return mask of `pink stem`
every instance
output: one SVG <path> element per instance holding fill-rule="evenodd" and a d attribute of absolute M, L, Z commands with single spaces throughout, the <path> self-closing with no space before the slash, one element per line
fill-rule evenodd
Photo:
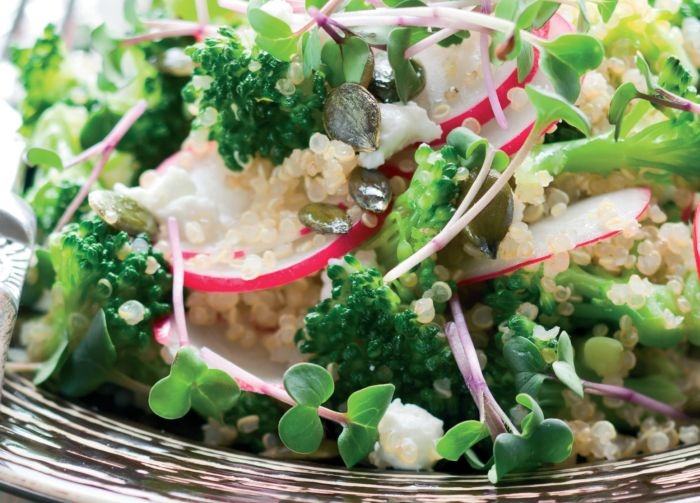
<path fill-rule="evenodd" d="M 245 370 L 216 353 L 207 347 L 203 347 L 200 352 L 201 359 L 211 367 L 219 369 L 229 374 L 238 384 L 242 390 L 265 395 L 294 407 L 296 403 L 283 387 L 271 384 L 265 381 Z M 318 407 L 318 415 L 323 418 L 333 421 L 343 426 L 347 425 L 349 421 L 346 414 L 331 410 L 325 407 Z"/>
<path fill-rule="evenodd" d="M 141 100 L 128 111 L 126 113 L 102 142 L 98 143 L 100 149 L 92 149 L 91 156 L 99 152 L 101 157 L 96 163 L 86 181 L 59 220 L 54 231 L 58 231 L 68 223 L 88 195 L 92 187 L 98 179 L 109 158 L 119 142 L 134 123 L 145 112 L 147 105 L 146 100 Z"/>
<path fill-rule="evenodd" d="M 329 0 L 318 12 L 323 16 L 328 16 L 337 8 L 342 4 L 343 0 Z M 312 16 L 303 26 L 295 31 L 293 35 L 300 35 L 311 29 L 312 27 L 316 25 L 316 19 Z"/>
<path fill-rule="evenodd" d="M 421 40 L 413 45 L 407 48 L 404 54 L 405 59 L 409 59 L 414 57 L 422 51 L 444 40 L 458 32 L 458 30 L 446 28 L 438 31 Z"/>
<path fill-rule="evenodd" d="M 101 141 L 90 147 L 69 161 L 64 165 L 64 169 L 66 169 L 79 164 L 89 159 L 98 154 L 104 150 L 104 141 Z"/>
<path fill-rule="evenodd" d="M 173 310 L 175 322 L 175 329 L 178 334 L 180 347 L 184 347 L 189 345 L 189 340 L 185 316 L 184 297 L 184 263 L 177 219 L 174 217 L 169 217 L 167 221 L 168 235 L 170 245 L 170 249 L 173 277 L 172 288 Z"/>
<path fill-rule="evenodd" d="M 246 14 L 248 7 L 248 2 L 243 0 L 219 0 L 218 5 L 223 8 L 242 14 Z"/>
<path fill-rule="evenodd" d="M 607 397 L 620 399 L 640 406 L 646 409 L 683 422 L 691 422 L 692 418 L 674 407 L 628 388 L 619 386 L 598 383 L 582 380 L 585 392 L 596 395 Z"/>
<path fill-rule="evenodd" d="M 509 431 L 517 433 L 517 429 L 512 423 L 493 396 L 485 380 L 479 362 L 476 350 L 469 332 L 458 295 L 455 291 L 450 300 L 450 307 L 454 322 L 448 322 L 445 326 L 445 332 L 455 360 L 463 376 L 468 389 L 480 413 L 480 419 L 488 428 L 493 439 L 500 434 Z"/>
<path fill-rule="evenodd" d="M 209 24 L 210 18 L 208 9 L 207 0 L 196 0 L 195 7 L 196 7 L 197 19 L 199 26 L 202 28 Z"/>
<path fill-rule="evenodd" d="M 479 34 L 480 52 L 480 56 L 485 90 L 497 124 L 504 130 L 508 128 L 507 120 L 502 106 L 497 95 L 496 85 L 495 85 L 490 61 L 489 48 L 489 42 L 490 36 L 484 33 Z"/>
<path fill-rule="evenodd" d="M 196 38 L 211 35 L 216 33 L 217 28 L 210 25 L 203 26 L 198 23 L 190 23 L 186 26 L 182 23 L 178 23 L 177 27 L 170 28 L 126 38 L 121 41 L 122 45 L 126 47 L 139 44 L 147 41 L 186 36 L 190 36 Z"/>

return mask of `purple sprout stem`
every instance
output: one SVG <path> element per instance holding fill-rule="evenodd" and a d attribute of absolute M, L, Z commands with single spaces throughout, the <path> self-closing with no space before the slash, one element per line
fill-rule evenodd
<path fill-rule="evenodd" d="M 332 40 L 337 44 L 343 44 L 344 37 L 338 32 L 334 26 L 337 23 L 333 23 L 330 18 L 319 10 L 313 7 L 309 7 L 308 13 L 317 26 L 327 33 Z"/>
<path fill-rule="evenodd" d="M 505 33 L 510 33 L 514 28 L 514 23 L 510 21 L 472 10 L 464 10 L 440 6 L 423 6 L 421 7 L 383 8 L 367 11 L 342 12 L 333 15 L 334 19 L 348 26 L 379 25 L 402 26 L 425 26 L 437 28 L 451 28 L 459 30 L 482 31 L 493 31 Z M 542 38 L 524 30 L 520 32 L 522 39 L 537 46 L 541 46 Z"/>
<path fill-rule="evenodd" d="M 178 335 L 180 347 L 184 347 L 189 345 L 189 340 L 185 316 L 184 300 L 184 263 L 177 219 L 174 217 L 168 217 L 167 222 L 168 235 L 170 246 L 173 279 L 172 284 L 172 290 L 173 310 L 175 325 L 175 329 Z"/>
<path fill-rule="evenodd" d="M 434 238 L 408 258 L 401 262 L 384 275 L 385 284 L 395 280 L 443 248 L 463 230 L 472 220 L 482 212 L 505 186 L 536 143 L 544 128 L 533 127 L 521 148 L 511 160 L 508 166 L 501 174 L 495 182 L 471 207 L 455 220 L 451 220 Z"/>
<path fill-rule="evenodd" d="M 666 416 L 670 418 L 684 422 L 689 422 L 693 419 L 683 412 L 667 404 L 625 387 L 582 380 L 584 391 L 590 394 L 619 399 L 642 407 L 646 409 Z"/>
<path fill-rule="evenodd" d="M 59 220 L 54 230 L 58 231 L 68 223 L 88 195 L 92 187 L 96 182 L 115 148 L 119 142 L 130 128 L 141 116 L 145 112 L 147 105 L 146 100 L 141 100 L 128 111 L 127 111 L 121 119 L 110 132 L 103 141 L 98 144 L 101 148 L 92 150 L 91 155 L 101 154 L 87 179 L 76 196 L 71 202 Z"/>
<path fill-rule="evenodd" d="M 638 92 L 637 97 L 647 100 L 653 104 L 666 107 L 689 112 L 696 114 L 700 114 L 700 104 L 691 101 L 661 88 L 655 88 L 654 91 L 659 95 L 656 96 Z"/>
<path fill-rule="evenodd" d="M 475 348 L 468 329 L 462 310 L 461 304 L 457 293 L 455 291 L 450 300 L 450 306 L 454 321 L 445 324 L 445 331 L 449 344 L 458 367 L 464 379 L 466 385 L 479 411 L 480 421 L 486 425 L 492 438 L 495 439 L 499 434 L 507 432 L 517 432 L 517 429 L 494 398 L 483 375 Z"/>
<path fill-rule="evenodd" d="M 203 361 L 212 368 L 215 368 L 223 371 L 230 375 L 237 383 L 242 390 L 268 396 L 274 399 L 292 406 L 296 405 L 295 401 L 286 391 L 282 386 L 269 383 L 233 363 L 207 347 L 203 347 L 200 351 L 200 355 Z M 349 422 L 347 415 L 322 406 L 318 408 L 318 415 L 323 418 L 337 423 L 345 427 Z"/>
<path fill-rule="evenodd" d="M 202 25 L 197 22 L 189 22 L 175 21 L 173 26 L 168 27 L 165 25 L 158 31 L 150 32 L 122 39 L 121 44 L 126 47 L 136 45 L 146 41 L 157 40 L 187 36 L 198 38 L 199 37 L 212 35 L 216 33 L 217 27 L 210 25 Z"/>
<path fill-rule="evenodd" d="M 424 50 L 444 40 L 458 32 L 458 30 L 450 28 L 444 28 L 432 34 L 409 47 L 408 47 L 404 53 L 404 57 L 408 59 L 412 58 Z"/>
<path fill-rule="evenodd" d="M 197 21 L 200 27 L 204 27 L 208 25 L 210 21 L 209 8 L 208 10 L 207 0 L 195 0 L 195 5 L 197 17 Z"/>
<path fill-rule="evenodd" d="M 317 23 L 320 27 L 324 27 L 318 22 L 318 19 L 322 19 L 328 16 L 342 4 L 344 0 L 329 0 L 320 10 L 313 7 L 309 8 L 308 12 L 311 18 L 301 27 L 294 32 L 294 35 L 298 36 L 313 28 Z M 326 28 L 324 28 L 332 38 L 333 34 Z M 312 11 L 315 11 L 319 17 L 315 17 Z M 325 24 L 328 24 L 327 20 Z"/>
<path fill-rule="evenodd" d="M 499 100 L 497 93 L 490 62 L 489 48 L 491 36 L 485 33 L 479 33 L 480 59 L 484 83 L 484 87 L 497 124 L 504 130 L 508 128 L 508 123 L 502 106 Z"/>
<path fill-rule="evenodd" d="M 238 13 L 242 14 L 246 14 L 249 5 L 247 1 L 243 0 L 218 0 L 218 5 L 223 8 Z"/>

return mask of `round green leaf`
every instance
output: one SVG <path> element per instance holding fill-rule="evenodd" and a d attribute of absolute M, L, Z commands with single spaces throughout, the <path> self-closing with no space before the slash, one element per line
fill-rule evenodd
<path fill-rule="evenodd" d="M 489 435 L 488 429 L 482 422 L 475 420 L 467 420 L 456 425 L 446 432 L 444 436 L 439 440 L 436 446 L 436 451 L 443 457 L 451 461 L 456 461 L 478 442 Z"/>
<path fill-rule="evenodd" d="M 189 411 L 191 406 L 190 395 L 190 384 L 169 376 L 155 383 L 150 390 L 148 402 L 152 411 L 159 416 L 166 419 L 177 419 L 182 417 Z"/>
<path fill-rule="evenodd" d="M 207 366 L 199 357 L 196 350 L 190 347 L 186 347 L 179 350 L 176 355 L 171 367 L 170 375 L 179 380 L 188 383 L 192 383 L 203 373 L 207 370 Z"/>
<path fill-rule="evenodd" d="M 351 394 L 347 402 L 347 414 L 349 419 L 356 424 L 368 427 L 376 428 L 379 422 L 385 413 L 391 402 L 395 387 L 391 384 L 380 384 L 366 387 Z"/>
<path fill-rule="evenodd" d="M 376 428 L 370 428 L 360 425 L 351 423 L 343 429 L 338 439 L 338 447 L 341 457 L 348 468 L 352 467 L 367 457 L 367 456 L 373 449 L 378 436 L 378 432 Z"/>
<path fill-rule="evenodd" d="M 205 417 L 211 417 L 219 420 L 223 420 L 223 414 L 235 405 L 240 395 L 240 389 L 237 383 L 230 375 L 223 371 L 218 369 L 207 369 L 196 381 L 193 385 L 191 391 L 191 396 L 192 408 Z"/>
<path fill-rule="evenodd" d="M 281 418 L 278 426 L 278 430 L 280 438 L 287 448 L 295 452 L 303 454 L 308 454 L 317 450 L 321 443 L 323 438 L 323 427 L 316 408 L 304 405 L 296 405 L 287 411 Z"/>
<path fill-rule="evenodd" d="M 298 363 L 289 368 L 285 373 L 283 379 L 284 387 L 291 397 L 299 404 L 313 407 L 317 407 L 328 400 L 334 391 L 334 383 L 332 377 L 326 369 L 318 365 L 309 363 Z"/>

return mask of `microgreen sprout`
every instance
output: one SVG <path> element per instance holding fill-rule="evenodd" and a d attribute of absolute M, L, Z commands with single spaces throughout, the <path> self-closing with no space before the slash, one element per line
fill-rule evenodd
<path fill-rule="evenodd" d="M 68 206 L 58 221 L 54 231 L 59 231 L 69 222 L 85 200 L 93 186 L 97 181 L 110 157 L 120 141 L 131 127 L 143 114 L 146 110 L 147 105 L 145 100 L 141 100 L 124 114 L 124 115 L 115 126 L 103 140 L 90 147 L 64 164 L 61 158 L 52 150 L 37 147 L 28 149 L 26 156 L 28 160 L 34 164 L 41 164 L 61 170 L 70 168 L 86 161 L 94 157 L 99 156 L 86 180 L 77 194 Z"/>
<path fill-rule="evenodd" d="M 585 132 L 589 130 L 587 119 L 572 105 L 557 95 L 544 91 L 528 85 L 526 91 L 536 110 L 537 119 L 522 147 L 513 158 L 494 184 L 472 205 L 469 199 L 474 197 L 478 192 L 480 186 L 469 192 L 465 198 L 466 203 L 460 205 L 450 221 L 438 234 L 425 245 L 384 275 L 384 281 L 388 283 L 395 280 L 429 257 L 443 248 L 463 230 L 472 220 L 484 210 L 494 198 L 506 185 L 517 169 L 525 159 L 541 135 L 549 128 L 552 123 L 561 119 L 565 120 L 578 129 Z M 484 173 L 489 171 L 495 154 L 491 153 L 486 156 L 479 179 L 483 179 Z M 487 152 L 493 149 L 487 144 Z"/>

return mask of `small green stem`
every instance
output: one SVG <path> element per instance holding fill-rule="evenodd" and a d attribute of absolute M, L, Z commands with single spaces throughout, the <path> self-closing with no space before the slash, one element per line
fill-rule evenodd
<path fill-rule="evenodd" d="M 138 395 L 144 396 L 148 396 L 150 390 L 150 386 L 140 382 L 120 372 L 114 370 L 108 374 L 107 379 L 110 382 L 118 385 L 133 392 Z"/>

